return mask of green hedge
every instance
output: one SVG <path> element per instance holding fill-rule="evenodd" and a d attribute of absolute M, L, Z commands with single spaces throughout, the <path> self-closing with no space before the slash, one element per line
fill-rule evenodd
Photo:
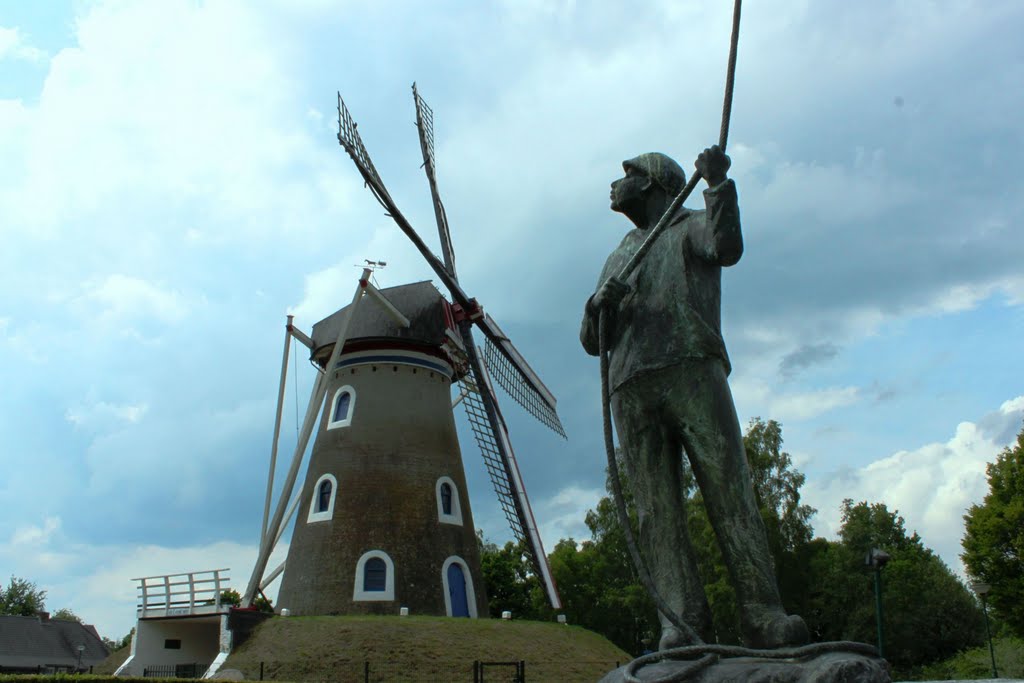
<path fill-rule="evenodd" d="M 199 681 L 201 679 L 162 678 L 122 677 L 115 677 L 108 675 L 74 674 L 59 673 L 50 675 L 34 674 L 0 674 L 0 683 L 52 683 L 64 681 L 71 683 L 77 681 L 84 683 L 183 683 L 189 680 Z"/>

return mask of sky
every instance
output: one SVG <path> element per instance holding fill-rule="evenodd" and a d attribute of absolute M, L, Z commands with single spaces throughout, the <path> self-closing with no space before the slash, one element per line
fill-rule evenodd
<path fill-rule="evenodd" d="M 70 608 L 109 637 L 120 638 L 134 625 L 135 577 L 230 567 L 233 586 L 243 589 L 256 558 L 286 314 L 303 330 L 349 301 L 364 258 L 389 262 L 375 277 L 384 287 L 433 277 L 428 267 L 373 199 L 336 138 L 336 92 L 343 94 L 376 167 L 401 210 L 435 250 L 437 237 L 415 129 L 412 82 L 434 109 L 437 169 L 464 288 L 495 318 L 557 397 L 568 440 L 557 437 L 505 398 L 504 412 L 545 545 L 590 536 L 582 520 L 604 492 L 598 365 L 578 344 L 579 320 L 605 258 L 631 225 L 608 207 L 608 184 L 621 174 L 621 161 L 647 151 L 665 151 L 689 170 L 698 152 L 718 140 L 731 3 L 559 1 L 419 2 L 27 2 L 0 0 L 0 579 L 27 577 L 46 590 L 49 609 Z M 744 7 L 729 146 L 742 214 L 746 253 L 723 273 L 723 330 L 733 365 L 731 383 L 742 425 L 756 416 L 781 422 L 786 449 L 807 478 L 803 490 L 817 535 L 835 538 L 843 498 L 885 503 L 958 573 L 963 512 L 986 494 L 985 466 L 1014 438 L 1024 422 L 1024 238 L 1024 122 L 1024 4 L 1012 0 L 820 2 L 789 0 Z M 475 523 L 496 543 L 510 538 L 462 415 L 458 416 Z M 293 358 L 281 447 L 289 453 L 313 379 L 306 358 Z"/>

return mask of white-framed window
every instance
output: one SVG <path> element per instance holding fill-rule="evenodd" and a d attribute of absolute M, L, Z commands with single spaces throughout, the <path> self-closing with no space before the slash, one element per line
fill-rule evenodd
<path fill-rule="evenodd" d="M 332 474 L 324 474 L 317 481 L 313 489 L 307 519 L 307 523 L 326 521 L 332 519 L 337 492 L 337 480 Z"/>
<path fill-rule="evenodd" d="M 446 611 L 446 616 L 468 616 L 473 619 L 478 617 L 472 576 L 465 561 L 460 556 L 451 556 L 444 561 L 441 572 Z M 463 609 L 467 611 L 459 614 L 453 613 L 453 602 L 455 610 L 461 611 Z M 462 603 L 463 595 L 460 595 L 460 591 L 464 591 L 464 603 Z M 459 580 L 465 585 L 456 585 Z"/>
<path fill-rule="evenodd" d="M 459 493 L 454 481 L 449 476 L 442 476 L 437 481 L 435 487 L 436 499 L 439 522 L 461 526 L 463 525 L 463 521 Z"/>
<path fill-rule="evenodd" d="M 356 399 L 356 393 L 354 388 L 348 385 L 341 387 L 336 391 L 332 400 L 331 405 L 327 429 L 332 429 L 350 426 L 354 410 Z"/>
<path fill-rule="evenodd" d="M 369 550 L 358 559 L 355 574 L 353 597 L 353 601 L 394 601 L 394 566 L 390 557 L 384 552 L 380 550 Z"/>

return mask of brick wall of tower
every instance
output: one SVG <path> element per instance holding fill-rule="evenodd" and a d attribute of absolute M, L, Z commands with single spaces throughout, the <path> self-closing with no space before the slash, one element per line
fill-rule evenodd
<path fill-rule="evenodd" d="M 449 378 L 440 372 L 396 363 L 373 362 L 333 371 L 301 497 L 277 605 L 289 609 L 292 614 L 397 614 L 404 605 L 414 614 L 446 614 L 442 570 L 445 560 L 454 555 L 462 559 L 474 589 L 476 611 L 486 616 L 486 601 L 473 520 L 451 406 Z M 367 550 L 383 550 L 394 564 L 394 601 L 353 601 L 357 561 Z M 325 472 L 338 480 L 333 515 L 329 521 L 307 522 L 316 483 Z M 461 527 L 438 521 L 436 485 L 439 476 L 449 476 L 457 489 L 462 515 Z M 356 392 L 350 426 L 327 430 L 332 397 L 341 386 L 351 386 Z"/>

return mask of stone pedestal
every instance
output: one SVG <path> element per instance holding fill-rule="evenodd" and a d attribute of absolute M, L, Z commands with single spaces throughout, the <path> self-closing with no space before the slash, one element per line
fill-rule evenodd
<path fill-rule="evenodd" d="M 687 683 L 892 683 L 888 664 L 879 658 L 841 652 L 834 652 L 803 659 L 766 659 L 750 657 L 723 658 L 711 666 L 686 679 Z M 642 667 L 636 674 L 641 681 L 655 681 L 667 679 L 687 666 L 687 662 L 668 660 Z M 599 683 L 625 683 L 625 667 L 620 667 L 603 677 Z"/>

